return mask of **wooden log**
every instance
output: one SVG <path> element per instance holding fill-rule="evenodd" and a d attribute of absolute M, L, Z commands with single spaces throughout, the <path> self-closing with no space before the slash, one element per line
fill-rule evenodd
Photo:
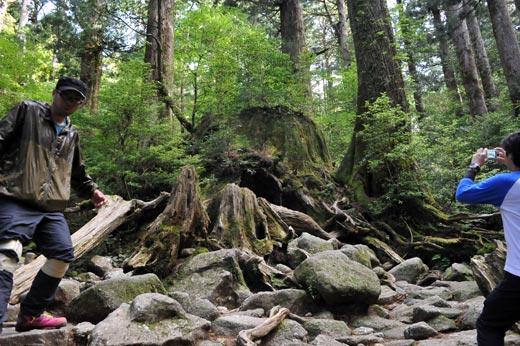
<path fill-rule="evenodd" d="M 270 204 L 271 208 L 277 213 L 286 224 L 292 227 L 298 236 L 305 232 L 320 238 L 327 240 L 334 239 L 331 235 L 322 229 L 316 221 L 311 217 L 307 214 L 280 206 L 272 204 Z"/>
<path fill-rule="evenodd" d="M 74 247 L 76 259 L 81 257 L 86 253 L 94 248 L 106 238 L 110 234 L 124 223 L 132 221 L 140 216 L 144 212 L 157 207 L 168 198 L 169 194 L 164 193 L 151 202 L 145 202 L 138 200 L 133 200 L 127 201 L 118 196 L 110 197 L 108 203 L 99 209 L 97 215 L 80 229 L 72 235 L 72 242 Z M 14 273 L 14 284 L 10 299 L 10 304 L 15 304 L 19 302 L 19 297 L 29 289 L 35 276 L 46 260 L 45 256 L 41 255 L 27 265 L 20 266 Z"/>

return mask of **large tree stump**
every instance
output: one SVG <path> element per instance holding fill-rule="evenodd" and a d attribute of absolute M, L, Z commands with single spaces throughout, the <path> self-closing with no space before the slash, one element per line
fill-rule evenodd
<path fill-rule="evenodd" d="M 171 274 L 178 258 L 179 252 L 182 248 L 195 246 L 206 241 L 209 218 L 204 209 L 200 200 L 197 185 L 197 177 L 194 167 L 186 166 L 182 170 L 171 192 L 171 196 L 165 209 L 149 226 L 137 250 L 133 253 L 125 264 L 125 269 L 135 269 L 151 271 L 163 277 Z"/>
<path fill-rule="evenodd" d="M 119 196 L 109 197 L 109 202 L 98 211 L 97 215 L 81 228 L 72 235 L 72 241 L 75 252 L 75 257 L 79 258 L 102 242 L 105 238 L 124 223 L 137 219 L 142 213 L 158 207 L 169 196 L 166 192 L 151 202 L 145 202 L 138 200 L 125 201 Z M 46 260 L 45 256 L 41 255 L 31 262 L 18 268 L 14 273 L 14 284 L 10 300 L 10 304 L 15 304 L 19 301 L 19 297 L 29 289 L 35 276 Z"/>
<path fill-rule="evenodd" d="M 210 207 L 214 216 L 214 225 L 210 235 L 212 242 L 217 246 L 221 248 L 236 248 L 244 250 L 248 250 L 260 256 L 268 254 L 273 250 L 273 245 L 269 231 L 269 223 L 263 210 L 260 206 L 254 193 L 247 188 L 242 188 L 235 184 L 228 184 L 224 188 L 220 196 L 214 199 Z"/>

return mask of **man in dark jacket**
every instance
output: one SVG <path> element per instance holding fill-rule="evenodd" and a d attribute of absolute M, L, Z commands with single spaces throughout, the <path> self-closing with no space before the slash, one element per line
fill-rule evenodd
<path fill-rule="evenodd" d="M 0 123 L 0 333 L 2 323 L 7 320 L 6 312 L 13 285 L 13 273 L 22 254 L 22 246 L 32 240 L 47 259 L 35 278 L 29 292 L 21 304 L 20 311 L 16 326 L 16 331 L 25 331 L 33 329 L 50 329 L 59 328 L 68 324 L 64 317 L 52 317 L 42 314 L 53 298 L 60 282 L 74 258 L 73 247 L 69 229 L 62 212 L 70 197 L 70 187 L 74 188 L 78 196 L 91 199 L 97 208 L 108 202 L 104 195 L 86 172 L 77 131 L 72 125 L 69 118 L 85 101 L 87 90 L 86 84 L 77 79 L 69 77 L 61 77 L 52 93 L 53 100 L 50 105 L 43 102 L 24 101 L 16 105 Z"/>

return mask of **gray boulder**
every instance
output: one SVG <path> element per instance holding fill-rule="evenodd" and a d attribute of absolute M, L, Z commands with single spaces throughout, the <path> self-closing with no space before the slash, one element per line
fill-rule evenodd
<path fill-rule="evenodd" d="M 138 295 L 130 304 L 123 304 L 95 327 L 92 333 L 90 346 L 119 346 L 142 345 L 152 346 L 169 345 L 178 345 L 193 346 L 197 344 L 199 340 L 207 339 L 209 335 L 210 323 L 203 319 L 185 313 L 180 304 L 170 297 L 155 293 Z"/>
<path fill-rule="evenodd" d="M 381 292 L 381 286 L 378 277 L 373 271 L 357 262 L 353 261 L 340 251 L 328 251 L 319 253 L 306 260 L 295 269 L 294 274 L 297 281 L 305 287 L 312 296 L 323 298 L 325 302 L 331 305 L 356 303 L 363 304 L 372 304 L 376 302 Z"/>
<path fill-rule="evenodd" d="M 239 263 L 240 257 L 240 251 L 236 249 L 226 249 L 222 250 L 200 254 L 184 262 L 178 269 L 176 278 L 171 291 L 189 292 L 191 298 L 207 299 L 214 304 L 218 306 L 224 306 L 231 309 L 238 307 L 251 293 L 245 282 Z"/>
<path fill-rule="evenodd" d="M 427 265 L 425 265 L 421 259 L 417 257 L 408 259 L 389 270 L 389 273 L 393 275 L 397 281 L 405 281 L 409 283 L 416 284 L 419 278 L 423 275 L 427 273 L 429 269 Z"/>
<path fill-rule="evenodd" d="M 304 290 L 294 289 L 284 289 L 272 292 L 260 292 L 252 295 L 246 299 L 240 307 L 241 311 L 261 308 L 267 312 L 277 305 L 287 308 L 293 313 L 303 316 L 309 313 L 313 314 L 320 308 L 313 300 L 311 296 Z"/>
<path fill-rule="evenodd" d="M 367 246 L 363 244 L 358 244 L 354 245 L 348 244 L 343 246 L 340 250 L 342 252 L 348 257 L 352 260 L 364 265 L 370 268 L 381 266 L 381 264 L 379 260 L 375 254 L 373 250 L 372 250 Z"/>
<path fill-rule="evenodd" d="M 334 246 L 329 242 L 321 238 L 312 235 L 308 233 L 304 232 L 297 238 L 292 240 L 288 243 L 287 250 L 287 254 L 289 265 L 290 267 L 295 268 L 302 262 L 310 256 L 325 251 L 334 250 Z"/>
<path fill-rule="evenodd" d="M 70 302 L 67 311 L 67 316 L 70 321 L 79 322 L 87 321 L 95 324 L 103 320 L 123 303 L 127 303 L 131 301 L 140 294 L 149 293 L 156 293 L 167 294 L 166 290 L 159 279 L 155 274 L 147 274 L 136 276 L 119 278 L 102 281 L 84 291 L 77 297 Z"/>

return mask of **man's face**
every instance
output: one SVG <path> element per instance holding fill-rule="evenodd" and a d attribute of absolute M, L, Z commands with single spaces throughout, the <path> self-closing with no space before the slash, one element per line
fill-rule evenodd
<path fill-rule="evenodd" d="M 61 115 L 67 116 L 71 114 L 76 111 L 80 107 L 81 107 L 84 102 L 83 97 L 78 93 L 72 90 L 68 90 L 64 91 L 55 90 L 53 94 L 54 98 L 53 105 L 58 113 Z"/>

